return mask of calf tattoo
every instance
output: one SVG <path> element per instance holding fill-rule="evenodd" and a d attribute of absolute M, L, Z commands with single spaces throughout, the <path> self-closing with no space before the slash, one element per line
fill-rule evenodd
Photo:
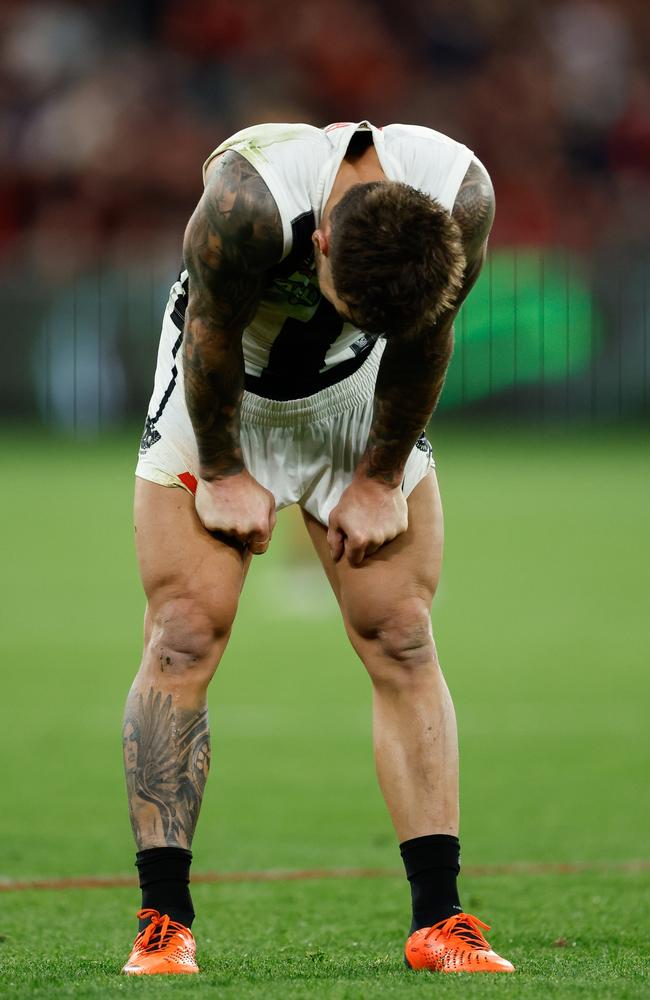
<path fill-rule="evenodd" d="M 197 821 L 210 763 L 210 740 L 207 707 L 189 711 L 173 705 L 172 695 L 150 688 L 146 695 L 139 691 L 132 691 L 127 702 L 123 732 L 123 748 L 131 822 L 138 849 L 156 846 L 175 846 L 189 849 Z"/>

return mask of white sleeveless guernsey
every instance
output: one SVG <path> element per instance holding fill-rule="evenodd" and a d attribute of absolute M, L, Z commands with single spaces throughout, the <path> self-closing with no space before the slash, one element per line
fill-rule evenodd
<path fill-rule="evenodd" d="M 255 317 L 244 332 L 243 341 L 247 390 L 260 396 L 278 400 L 296 399 L 308 396 L 351 375 L 365 362 L 377 338 L 363 333 L 352 324 L 343 322 L 329 302 L 321 296 L 315 273 L 312 239 L 352 136 L 359 130 L 370 132 L 383 171 L 390 180 L 403 182 L 429 195 L 450 212 L 473 155 L 467 147 L 429 128 L 412 125 L 392 124 L 379 129 L 366 121 L 358 123 L 337 123 L 321 129 L 305 124 L 262 124 L 242 130 L 218 146 L 205 163 L 203 170 L 220 153 L 232 149 L 247 159 L 264 180 L 276 202 L 282 222 L 284 242 L 282 261 L 269 272 L 267 285 Z M 173 309 L 172 318 L 180 331 L 183 327 L 188 278 L 185 270 L 172 290 Z"/>

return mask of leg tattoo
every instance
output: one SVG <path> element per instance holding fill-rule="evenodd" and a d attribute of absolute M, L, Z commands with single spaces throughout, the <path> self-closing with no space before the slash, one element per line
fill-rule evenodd
<path fill-rule="evenodd" d="M 133 690 L 127 702 L 123 732 L 123 745 L 130 818 L 138 849 L 160 846 L 190 847 L 199 812 L 210 763 L 210 740 L 207 707 L 191 710 L 174 707 L 172 695 L 150 688 L 148 694 Z"/>

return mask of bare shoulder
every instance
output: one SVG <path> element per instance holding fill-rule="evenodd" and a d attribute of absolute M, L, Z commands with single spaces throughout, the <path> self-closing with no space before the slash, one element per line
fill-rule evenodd
<path fill-rule="evenodd" d="M 209 269 L 235 271 L 258 276 L 281 260 L 283 249 L 283 227 L 277 204 L 265 182 L 248 160 L 233 150 L 227 150 L 216 160 L 211 168 L 203 194 L 188 224 L 185 235 L 184 250 L 190 275 L 194 265 L 203 265 Z"/>
<path fill-rule="evenodd" d="M 452 211 L 453 217 L 460 227 L 468 259 L 476 255 L 484 247 L 494 219 L 495 209 L 495 199 L 493 186 L 488 172 L 478 158 L 474 157 L 469 166 L 458 192 Z"/>

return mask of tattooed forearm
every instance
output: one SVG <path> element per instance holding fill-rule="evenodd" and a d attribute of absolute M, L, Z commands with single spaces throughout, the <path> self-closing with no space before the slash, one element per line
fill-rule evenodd
<path fill-rule="evenodd" d="M 210 739 L 206 707 L 193 711 L 174 706 L 172 696 L 150 688 L 147 694 L 133 689 L 127 702 L 123 731 L 123 749 L 131 822 L 138 849 L 160 846 L 190 847 L 198 816 L 210 764 Z"/>
<path fill-rule="evenodd" d="M 371 477 L 378 478 L 392 486 L 400 485 L 408 455 L 432 415 L 443 387 L 446 371 L 453 351 L 453 323 L 458 310 L 478 278 L 484 260 L 486 244 L 494 216 L 494 195 L 490 177 L 476 158 L 470 165 L 458 193 L 452 213 L 461 230 L 466 261 L 462 286 L 453 307 L 441 315 L 434 326 L 411 339 L 389 338 L 382 358 L 375 391 L 373 419 L 366 449 L 357 471 Z"/>
<path fill-rule="evenodd" d="M 217 330 L 197 320 L 187 319 L 186 324 L 183 353 L 185 396 L 198 448 L 201 477 L 210 480 L 236 474 L 244 468 L 240 443 L 240 408 L 244 384 L 244 365 L 241 341 L 230 341 Z"/>
<path fill-rule="evenodd" d="M 243 467 L 239 438 L 239 414 L 244 382 L 244 365 L 241 339 L 243 330 L 255 314 L 262 291 L 265 271 L 281 258 L 283 244 L 282 227 L 277 206 L 261 177 L 245 159 L 233 151 L 228 151 L 217 161 L 202 198 L 187 227 L 184 244 L 184 255 L 189 274 L 189 292 L 183 348 L 185 395 L 197 442 L 203 478 L 213 479 L 238 473 Z"/>
<path fill-rule="evenodd" d="M 450 323 L 434 337 L 420 337 L 402 344 L 397 340 L 388 342 L 383 355 L 375 390 L 373 418 L 366 448 L 358 470 L 369 477 L 378 479 L 390 486 L 396 487 L 401 484 L 404 468 L 411 450 L 429 420 L 441 391 L 453 346 L 453 329 Z"/>

